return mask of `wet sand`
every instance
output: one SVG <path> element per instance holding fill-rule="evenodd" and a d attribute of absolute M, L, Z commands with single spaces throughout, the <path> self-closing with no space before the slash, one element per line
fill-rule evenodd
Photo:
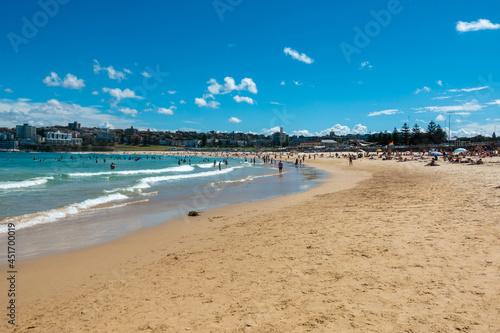
<path fill-rule="evenodd" d="M 269 331 L 298 332 L 310 330 L 340 332 L 450 332 L 455 331 L 488 332 L 500 331 L 500 188 L 500 164 L 424 166 L 424 162 L 404 162 L 357 159 L 352 167 L 347 167 L 347 160 L 319 159 L 305 162 L 330 173 L 330 177 L 319 186 L 303 193 L 257 202 L 238 204 L 206 211 L 199 217 L 179 219 L 175 222 L 141 230 L 121 239 L 87 249 L 19 262 L 18 297 L 18 324 L 14 332 L 94 332 L 131 331 L 166 332 L 186 330 L 201 331 Z M 5 318 L 0 327 L 7 328 Z"/>

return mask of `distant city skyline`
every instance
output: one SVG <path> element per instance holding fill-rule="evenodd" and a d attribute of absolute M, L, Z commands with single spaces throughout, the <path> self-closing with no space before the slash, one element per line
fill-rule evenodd
<path fill-rule="evenodd" d="M 221 0 L 195 3 L 179 2 L 92 1 L 42 0 L 41 1 L 1 3 L 0 76 L 0 128 L 27 123 L 36 126 L 64 125 L 76 120 L 86 127 L 134 128 L 164 131 L 184 130 L 201 132 L 214 131 L 272 134 L 282 126 L 289 135 L 360 134 L 400 129 L 406 121 L 411 128 L 415 123 L 425 129 L 431 120 L 447 131 L 450 118 L 452 136 L 491 135 L 500 121 L 500 67 L 497 62 L 500 51 L 500 3 L 491 0 L 478 3 L 463 0 L 437 3 L 405 0 L 373 1 L 364 0 L 354 3 L 321 3 L 298 1 L 233 1 Z"/>

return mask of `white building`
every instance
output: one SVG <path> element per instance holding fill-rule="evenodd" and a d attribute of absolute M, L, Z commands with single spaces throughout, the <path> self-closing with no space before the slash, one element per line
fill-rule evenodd
<path fill-rule="evenodd" d="M 59 131 L 51 131 L 46 133 L 46 143 L 50 145 L 71 145 L 82 144 L 82 139 L 80 138 L 72 138 L 72 134 L 70 133 L 62 133 Z"/>

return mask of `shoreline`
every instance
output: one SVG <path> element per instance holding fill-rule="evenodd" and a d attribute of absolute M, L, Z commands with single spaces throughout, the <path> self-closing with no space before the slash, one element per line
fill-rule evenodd
<path fill-rule="evenodd" d="M 348 169 L 346 160 L 320 159 L 309 164 L 329 172 L 329 177 L 307 192 L 255 202 L 236 204 L 202 212 L 202 216 L 143 229 L 121 239 L 86 249 L 19 262 L 20 280 L 20 325 L 15 332 L 32 327 L 34 332 L 75 328 L 86 330 L 149 330 L 166 331 L 174 329 L 215 330 L 251 329 L 293 331 L 307 328 L 338 331 L 355 330 L 375 331 L 412 329 L 422 331 L 474 328 L 491 331 L 499 328 L 495 316 L 499 309 L 499 231 L 494 222 L 500 215 L 492 208 L 499 203 L 498 196 L 486 201 L 499 174 L 499 165 L 479 166 L 451 165 L 439 168 L 424 168 L 422 163 L 396 163 L 377 161 L 355 161 L 354 167 Z M 470 189 L 470 170 L 474 170 L 481 186 Z M 459 176 L 464 179 L 463 184 L 451 181 Z M 453 205 L 464 200 L 466 205 Z"/>

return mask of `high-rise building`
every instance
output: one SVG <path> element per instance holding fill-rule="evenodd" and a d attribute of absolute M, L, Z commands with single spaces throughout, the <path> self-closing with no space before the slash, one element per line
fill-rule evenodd
<path fill-rule="evenodd" d="M 31 126 L 26 123 L 26 124 L 16 126 L 16 137 L 19 138 L 30 139 L 36 135 L 36 128 L 35 126 Z"/>
<path fill-rule="evenodd" d="M 280 127 L 280 132 L 273 133 L 272 136 L 272 144 L 275 145 L 280 145 L 282 146 L 288 139 L 288 135 L 283 131 L 283 127 Z"/>
<path fill-rule="evenodd" d="M 76 121 L 72 122 L 74 123 L 68 123 L 68 129 L 73 130 L 77 130 L 81 129 L 81 123 L 79 123 Z"/>

